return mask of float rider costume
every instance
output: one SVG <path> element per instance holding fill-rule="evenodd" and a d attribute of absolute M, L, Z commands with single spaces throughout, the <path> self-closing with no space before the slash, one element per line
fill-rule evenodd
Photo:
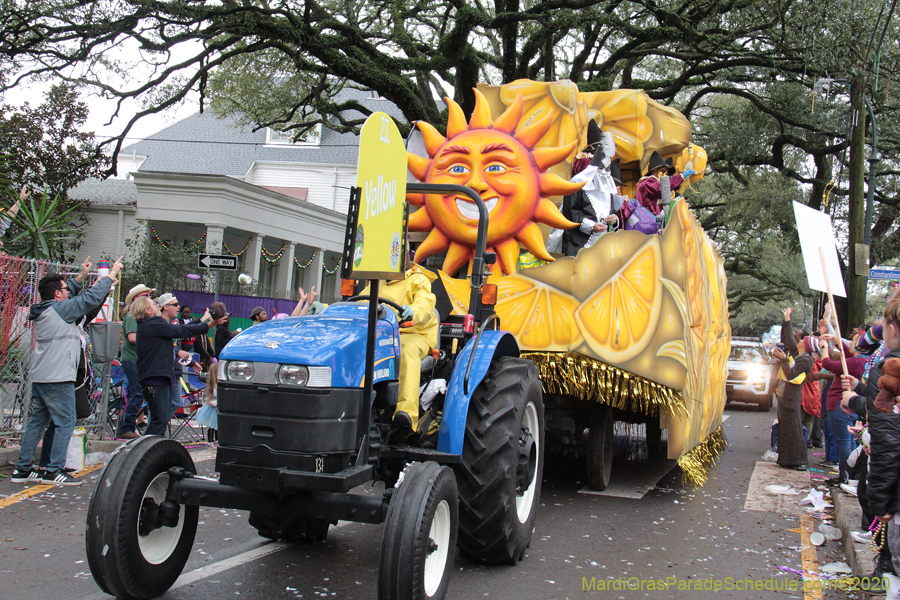
<path fill-rule="evenodd" d="M 436 298 L 431 289 L 431 284 L 437 277 L 432 273 L 414 264 L 407 271 L 403 280 L 380 282 L 378 295 L 411 309 L 413 326 L 400 327 L 400 344 L 399 391 L 398 402 L 394 413 L 395 423 L 400 412 L 406 413 L 411 421 L 411 433 L 418 430 L 420 373 L 421 361 L 436 347 L 439 322 L 435 313 Z M 368 285 L 362 294 L 370 294 Z"/>

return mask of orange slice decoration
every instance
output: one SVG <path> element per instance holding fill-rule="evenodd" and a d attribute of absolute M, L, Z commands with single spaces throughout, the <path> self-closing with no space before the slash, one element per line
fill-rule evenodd
<path fill-rule="evenodd" d="M 575 321 L 586 342 L 600 359 L 611 364 L 621 364 L 637 356 L 647 347 L 656 331 L 662 304 L 662 285 L 660 281 L 662 267 L 659 236 L 648 236 L 647 242 L 634 253 L 630 259 L 575 311 Z"/>

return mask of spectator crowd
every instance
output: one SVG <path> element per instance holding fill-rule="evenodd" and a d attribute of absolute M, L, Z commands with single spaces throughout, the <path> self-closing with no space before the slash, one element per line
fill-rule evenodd
<path fill-rule="evenodd" d="M 88 256 L 76 278 L 54 273 L 43 277 L 37 285 L 40 301 L 31 307 L 28 318 L 34 329 L 36 339 L 30 368 L 32 411 L 25 427 L 19 456 L 11 481 L 17 483 L 43 483 L 76 487 L 82 483 L 65 464 L 67 451 L 77 419 L 87 418 L 92 412 L 88 395 L 93 379 L 90 338 L 85 327 L 94 320 L 118 280 L 122 265 L 120 258 L 89 287 L 83 284 L 92 266 Z M 124 403 L 118 411 L 115 437 L 122 440 L 138 439 L 143 435 L 165 435 L 174 415 L 184 407 L 183 393 L 194 394 L 185 382 L 186 368 L 207 379 L 202 396 L 205 404 L 196 412 L 197 422 L 208 428 L 207 439 L 214 444 L 217 439 L 216 384 L 219 353 L 239 331 L 229 331 L 230 315 L 223 303 L 215 302 L 198 317 L 190 306 L 181 306 L 177 297 L 171 293 L 156 294 L 156 289 L 138 283 L 125 296 L 119 363 L 124 375 Z M 291 316 L 320 313 L 324 305 L 316 301 L 315 286 L 309 294 L 299 289 L 300 301 Z M 265 308 L 259 307 L 251 315 L 254 325 L 268 319 Z M 37 469 L 33 464 L 39 440 L 43 440 L 41 456 Z"/>

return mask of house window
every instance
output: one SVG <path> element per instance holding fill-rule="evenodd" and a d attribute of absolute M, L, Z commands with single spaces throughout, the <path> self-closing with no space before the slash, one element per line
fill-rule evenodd
<path fill-rule="evenodd" d="M 302 146 L 319 145 L 321 137 L 321 123 L 317 125 L 305 133 L 301 139 L 296 142 L 292 141 L 293 132 L 281 132 L 267 127 L 266 145 L 291 146 Z"/>

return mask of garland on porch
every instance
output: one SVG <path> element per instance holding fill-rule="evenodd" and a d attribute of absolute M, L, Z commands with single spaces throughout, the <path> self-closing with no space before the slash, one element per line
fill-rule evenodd
<path fill-rule="evenodd" d="M 149 223 L 152 235 L 157 242 L 164 248 L 168 250 L 173 249 L 165 241 L 160 238 L 151 220 Z M 207 234 L 205 231 L 197 242 L 199 245 L 205 241 Z"/>
<path fill-rule="evenodd" d="M 252 237 L 247 240 L 241 252 L 235 253 L 229 250 L 227 245 L 223 238 L 223 249 L 226 254 L 237 256 L 241 256 L 246 252 L 250 245 L 252 241 Z"/>
<path fill-rule="evenodd" d="M 301 265 L 297 259 L 295 255 L 294 259 L 294 263 L 297 268 L 301 269 L 305 269 L 309 267 L 312 263 L 314 259 L 315 255 L 314 255 L 310 257 L 310 259 L 303 265 Z"/>
<path fill-rule="evenodd" d="M 284 242 L 278 251 L 274 253 L 270 252 L 263 246 L 261 248 L 263 258 L 269 263 L 273 264 L 279 261 L 285 251 L 287 246 L 287 242 Z"/>

